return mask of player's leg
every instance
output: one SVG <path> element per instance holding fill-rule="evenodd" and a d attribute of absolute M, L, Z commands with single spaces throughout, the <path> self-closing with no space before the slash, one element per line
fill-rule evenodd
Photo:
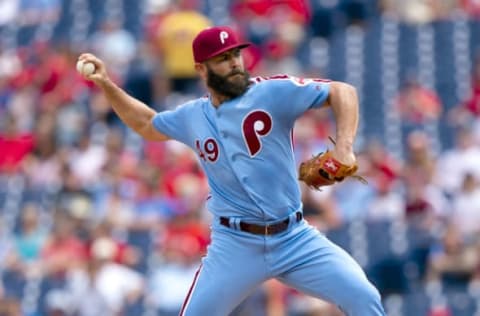
<path fill-rule="evenodd" d="M 381 316 L 385 315 L 379 294 L 375 287 L 369 282 L 361 268 L 345 251 L 331 242 L 311 226 L 301 223 L 289 234 L 295 234 L 283 241 L 275 239 L 275 253 L 281 264 L 276 265 L 276 271 L 280 273 L 278 279 L 283 282 L 309 295 L 327 300 L 335 304 L 349 316 Z"/>
<path fill-rule="evenodd" d="M 263 237 L 236 231 L 222 226 L 213 228 L 212 241 L 205 257 L 192 285 L 191 291 L 189 292 L 180 315 L 191 316 L 226 316 L 252 292 L 254 288 L 263 282 L 267 277 L 263 253 L 265 244 Z"/>

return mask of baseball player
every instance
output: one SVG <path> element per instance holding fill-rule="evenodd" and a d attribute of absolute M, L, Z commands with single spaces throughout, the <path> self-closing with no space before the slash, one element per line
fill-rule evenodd
<path fill-rule="evenodd" d="M 348 84 L 314 79 L 304 79 L 284 75 L 267 78 L 260 77 L 250 78 L 244 67 L 241 50 L 250 44 L 238 41 L 236 34 L 229 27 L 217 26 L 202 30 L 193 41 L 193 52 L 196 70 L 208 88 L 208 96 L 185 103 L 174 110 L 157 113 L 152 109 L 126 93 L 109 79 L 104 63 L 92 54 L 82 54 L 78 60 L 94 63 L 96 72 L 85 76 L 100 87 L 115 111 L 128 126 L 146 139 L 160 141 L 174 139 L 187 145 L 195 151 L 208 178 L 211 194 L 207 201 L 207 207 L 213 214 L 211 242 L 187 294 L 180 315 L 197 316 L 226 316 L 262 282 L 274 278 L 309 295 L 327 300 L 338 306 L 345 314 L 362 316 L 385 315 L 379 293 L 367 279 L 359 265 L 343 250 L 331 242 L 303 219 L 301 199 L 292 147 L 292 130 L 295 120 L 309 109 L 331 106 L 336 122 L 336 144 L 331 153 L 334 162 L 353 166 L 357 162 L 352 149 L 358 122 L 358 101 L 355 89 Z"/>

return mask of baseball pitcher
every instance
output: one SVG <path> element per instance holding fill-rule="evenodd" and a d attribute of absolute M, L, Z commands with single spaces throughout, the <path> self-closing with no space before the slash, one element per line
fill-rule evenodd
<path fill-rule="evenodd" d="M 211 242 L 193 281 L 181 311 L 181 315 L 194 316 L 226 316 L 262 282 L 274 278 L 309 295 L 327 300 L 338 306 L 346 315 L 373 316 L 385 315 L 379 293 L 367 279 L 361 268 L 351 257 L 303 219 L 298 178 L 314 188 L 333 184 L 355 174 L 357 169 L 355 156 L 352 150 L 358 123 L 358 99 L 354 88 L 345 83 L 315 79 L 304 79 L 286 75 L 250 78 L 244 67 L 241 50 L 250 44 L 238 41 L 236 34 L 229 27 L 218 26 L 206 29 L 198 34 L 192 45 L 196 70 L 208 89 L 208 96 L 191 101 L 172 110 L 158 113 L 125 92 L 110 80 L 103 62 L 90 53 L 82 54 L 78 61 L 95 64 L 95 71 L 84 76 L 100 87 L 115 111 L 128 126 L 146 139 L 160 141 L 174 139 L 185 144 L 195 151 L 208 178 L 211 194 L 206 206 L 214 215 L 211 230 Z M 296 170 L 292 145 L 292 130 L 295 120 L 308 110 L 321 107 L 331 107 L 336 121 L 335 145 L 333 149 L 302 164 L 300 170 Z"/>

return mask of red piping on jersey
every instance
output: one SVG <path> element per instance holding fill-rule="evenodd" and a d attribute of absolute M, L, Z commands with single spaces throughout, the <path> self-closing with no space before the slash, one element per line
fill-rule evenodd
<path fill-rule="evenodd" d="M 199 274 L 202 267 L 202 264 L 201 264 L 196 272 L 192 283 L 184 302 L 181 309 L 179 316 L 184 316 L 184 313 L 189 302 L 197 281 L 198 279 Z"/>
<path fill-rule="evenodd" d="M 290 133 L 291 143 L 291 147 L 293 153 L 295 147 L 294 140 L 294 128 L 292 128 Z"/>
<path fill-rule="evenodd" d="M 279 75 L 274 75 L 266 77 L 264 76 L 259 76 L 254 78 L 254 79 L 256 82 L 260 82 L 266 80 L 282 80 L 294 78 L 294 77 L 284 74 L 277 74 Z M 325 83 L 333 81 L 329 79 L 315 78 L 307 78 L 315 82 L 321 82 Z M 306 79 L 304 78 L 298 78 L 301 79 Z"/>

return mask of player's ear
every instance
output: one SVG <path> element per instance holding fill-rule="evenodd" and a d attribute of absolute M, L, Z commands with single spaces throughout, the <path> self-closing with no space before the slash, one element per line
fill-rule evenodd
<path fill-rule="evenodd" d="M 201 79 L 206 80 L 207 76 L 207 68 L 205 64 L 203 63 L 195 63 L 195 69 L 199 75 Z"/>

